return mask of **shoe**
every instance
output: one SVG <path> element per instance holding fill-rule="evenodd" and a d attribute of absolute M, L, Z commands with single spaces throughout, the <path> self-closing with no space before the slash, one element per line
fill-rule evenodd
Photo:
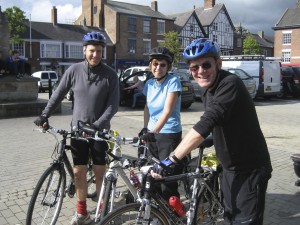
<path fill-rule="evenodd" d="M 92 223 L 92 221 L 89 214 L 85 215 L 81 215 L 76 212 L 71 221 L 70 225 L 88 225 Z"/>

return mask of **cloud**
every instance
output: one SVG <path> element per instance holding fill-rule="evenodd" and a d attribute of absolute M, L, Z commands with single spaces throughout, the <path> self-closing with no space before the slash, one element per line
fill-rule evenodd
<path fill-rule="evenodd" d="M 55 5 L 49 0 L 46 0 L 42 1 L 38 1 L 40 2 L 34 1 L 36 2 L 32 4 L 31 15 L 31 20 L 33 21 L 46 22 L 51 22 L 51 11 L 54 5 L 57 9 L 57 15 L 58 23 L 71 23 L 75 21 L 80 15 L 82 10 L 81 9 L 81 5 L 77 7 L 75 7 L 70 3 L 69 3 L 62 5 L 61 4 Z"/>

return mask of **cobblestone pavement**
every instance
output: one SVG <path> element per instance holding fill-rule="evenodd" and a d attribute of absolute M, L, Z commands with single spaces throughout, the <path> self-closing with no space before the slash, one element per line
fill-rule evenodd
<path fill-rule="evenodd" d="M 2 168 L 0 171 L 0 225 L 8 225 L 25 224 L 26 212 L 34 187 L 42 173 L 49 165 L 51 161 L 51 156 L 54 145 L 54 140 L 52 136 L 37 132 L 32 131 L 34 127 L 33 120 L 37 117 L 25 117 L 21 118 L 4 119 L 0 120 L 0 150 L 1 156 L 0 161 Z M 293 185 L 297 178 L 293 169 L 293 165 L 290 154 L 300 152 L 300 142 L 299 138 L 300 130 L 300 101 L 291 99 L 282 100 L 274 99 L 269 101 L 261 100 L 256 100 L 255 102 L 261 126 L 269 147 L 274 171 L 267 191 L 265 217 L 265 225 L 300 225 L 300 188 Z M 143 113 L 142 109 L 133 110 L 122 106 L 119 111 L 112 121 L 112 128 L 118 130 L 122 136 L 131 137 L 136 136 L 143 125 Z M 196 101 L 189 109 L 182 112 L 183 133 L 186 133 L 200 117 L 203 111 L 202 104 Z M 51 117 L 50 120 L 52 126 L 64 129 L 69 129 L 71 110 L 71 103 L 65 100 L 62 105 L 62 114 L 58 114 Z M 57 224 L 68 224 L 74 212 L 76 198 L 71 199 L 66 197 L 63 204 L 63 208 Z M 130 146 L 123 146 L 123 154 L 131 156 L 135 156 L 136 149 Z M 89 209 L 95 208 L 95 203 L 88 199 L 88 205 Z M 39 97 L 45 97 L 45 94 Z"/>

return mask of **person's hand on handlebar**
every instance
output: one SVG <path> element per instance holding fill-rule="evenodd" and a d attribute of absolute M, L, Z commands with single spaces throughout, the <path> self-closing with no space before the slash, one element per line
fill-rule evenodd
<path fill-rule="evenodd" d="M 165 176 L 172 174 L 174 170 L 175 164 L 175 163 L 170 160 L 169 157 L 161 161 L 159 162 L 161 163 L 155 163 L 152 168 L 151 175 L 153 178 L 158 179 L 162 179 L 164 175 Z"/>
<path fill-rule="evenodd" d="M 145 134 L 148 133 L 148 129 L 146 127 L 144 128 L 138 133 L 138 137 L 140 137 Z"/>
<path fill-rule="evenodd" d="M 49 122 L 47 117 L 44 115 L 39 116 L 35 121 L 34 119 L 34 124 L 37 126 L 46 130 L 48 130 L 50 126 L 49 127 Z"/>
<path fill-rule="evenodd" d="M 150 132 L 148 133 L 147 133 L 141 136 L 140 139 L 141 139 L 143 143 L 156 142 L 156 139 L 154 133 Z"/>

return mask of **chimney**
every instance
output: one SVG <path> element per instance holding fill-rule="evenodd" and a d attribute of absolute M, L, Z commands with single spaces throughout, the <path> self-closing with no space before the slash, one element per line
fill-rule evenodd
<path fill-rule="evenodd" d="M 54 5 L 51 11 L 51 20 L 53 24 L 53 25 L 57 25 L 57 9 Z"/>
<path fill-rule="evenodd" d="M 204 9 L 209 9 L 214 7 L 215 5 L 215 0 L 204 0 Z"/>
<path fill-rule="evenodd" d="M 158 11 L 158 4 L 156 0 L 153 0 L 151 3 L 151 9 L 155 11 Z"/>
<path fill-rule="evenodd" d="M 296 7 L 299 8 L 300 8 L 300 0 L 297 0 Z"/>
<path fill-rule="evenodd" d="M 258 31 L 257 33 L 263 40 L 264 38 L 264 31 Z"/>

